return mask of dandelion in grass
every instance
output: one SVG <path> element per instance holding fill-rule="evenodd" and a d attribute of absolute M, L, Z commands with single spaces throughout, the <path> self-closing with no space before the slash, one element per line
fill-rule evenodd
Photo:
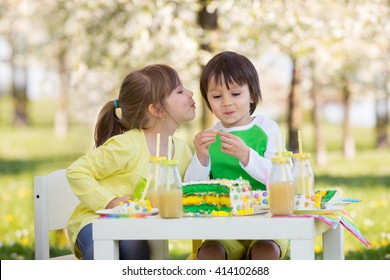
<path fill-rule="evenodd" d="M 14 215 L 10 214 L 9 214 L 5 216 L 5 220 L 9 223 L 13 222 L 15 218 L 14 219 Z"/>

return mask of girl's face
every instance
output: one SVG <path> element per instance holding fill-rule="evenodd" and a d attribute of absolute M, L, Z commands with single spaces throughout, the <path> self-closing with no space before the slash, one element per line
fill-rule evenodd
<path fill-rule="evenodd" d="M 195 102 L 192 97 L 193 96 L 193 92 L 185 88 L 180 84 L 169 96 L 166 100 L 167 107 L 169 114 L 166 115 L 171 117 L 178 124 L 179 124 L 193 120 L 195 117 Z"/>
<path fill-rule="evenodd" d="M 229 90 L 226 86 L 222 76 L 221 84 L 216 82 L 214 78 L 210 79 L 208 86 L 207 98 L 212 111 L 221 122 L 223 126 L 227 128 L 246 125 L 250 123 L 252 120 L 250 113 L 250 104 L 253 103 L 247 84 L 241 86 L 235 83 L 229 84 Z"/>

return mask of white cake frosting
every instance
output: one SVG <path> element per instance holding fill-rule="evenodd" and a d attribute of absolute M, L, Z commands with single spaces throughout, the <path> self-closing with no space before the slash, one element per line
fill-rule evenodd
<path fill-rule="evenodd" d="M 134 200 L 130 200 L 126 203 L 120 202 L 121 203 L 117 206 L 113 208 L 113 212 L 116 213 L 120 214 L 125 213 L 135 213 L 150 212 L 152 208 L 149 200 L 140 200 L 132 201 Z"/>

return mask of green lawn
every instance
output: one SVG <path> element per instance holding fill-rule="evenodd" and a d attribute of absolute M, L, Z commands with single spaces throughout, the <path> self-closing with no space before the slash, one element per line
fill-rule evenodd
<path fill-rule="evenodd" d="M 38 124 L 34 121 L 35 127 L 20 129 L 10 128 L 0 120 L 0 220 L 0 259 L 34 259 L 33 188 L 33 176 L 38 175 L 46 175 L 54 170 L 67 167 L 73 161 L 93 147 L 92 137 L 93 131 L 89 128 L 78 126 L 73 126 L 67 139 L 57 139 L 49 125 Z M 345 161 L 339 149 L 341 145 L 332 137 L 328 146 L 330 150 L 328 156 L 329 162 L 326 168 L 318 168 L 313 161 L 316 182 L 316 188 L 331 186 L 338 186 L 343 189 L 346 197 L 362 199 L 360 203 L 348 206 L 349 211 L 364 236 L 374 245 L 369 250 L 349 232 L 345 231 L 345 246 L 346 258 L 355 259 L 390 259 L 390 202 L 390 150 L 379 151 L 372 149 L 373 139 L 372 130 L 360 128 L 354 130 L 358 150 L 355 161 Z M 171 257 L 177 259 L 185 258 L 189 254 L 191 242 L 187 241 L 174 241 L 170 243 Z M 66 238 L 60 233 L 52 236 L 52 243 L 55 253 L 61 250 L 68 250 Z M 337 135 L 338 128 L 329 126 L 327 130 L 334 133 L 328 135 Z M 304 145 L 309 152 L 312 146 L 309 139 Z M 315 246 L 320 254 L 320 239 L 318 239 Z M 310 138 L 310 127 L 303 136 Z"/>

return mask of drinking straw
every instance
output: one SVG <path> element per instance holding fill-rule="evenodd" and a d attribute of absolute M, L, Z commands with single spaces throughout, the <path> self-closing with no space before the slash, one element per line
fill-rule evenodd
<path fill-rule="evenodd" d="M 276 142 L 277 150 L 277 154 L 280 155 L 281 155 L 281 152 L 279 143 L 279 139 L 277 134 L 275 134 Z"/>
<path fill-rule="evenodd" d="M 298 139 L 299 149 L 299 153 L 301 154 L 303 153 L 302 140 L 301 130 L 298 130 Z"/>
<path fill-rule="evenodd" d="M 267 169 L 265 169 L 265 184 L 267 193 L 269 194 L 269 174 Z"/>
<path fill-rule="evenodd" d="M 149 185 L 150 187 L 151 179 L 151 174 L 149 174 L 148 178 L 147 178 L 145 187 L 142 193 L 141 199 L 139 200 L 144 200 L 148 191 Z"/>
<path fill-rule="evenodd" d="M 303 189 L 306 194 L 306 196 L 311 195 L 307 193 L 307 191 L 306 180 L 304 180 L 303 171 L 303 165 L 302 158 L 300 158 L 300 175 L 302 186 Z M 299 154 L 302 155 L 303 153 L 302 137 L 301 130 L 298 130 L 298 140 L 299 150 Z"/>
<path fill-rule="evenodd" d="M 168 149 L 167 160 L 171 160 L 172 158 L 172 137 L 173 136 L 169 135 L 168 140 Z"/>
<path fill-rule="evenodd" d="M 156 144 L 156 157 L 159 157 L 160 149 L 160 133 L 157 133 Z"/>
<path fill-rule="evenodd" d="M 154 172 L 155 180 L 154 189 L 157 190 L 158 186 L 158 177 L 159 169 L 158 162 L 153 162 L 154 166 Z M 156 144 L 156 159 L 158 159 L 160 151 L 160 133 L 157 133 Z"/>
<path fill-rule="evenodd" d="M 168 147 L 167 160 L 171 160 L 172 158 L 172 137 L 173 136 L 169 135 L 168 140 Z M 171 174 L 168 170 L 167 179 L 167 188 L 170 189 L 171 178 Z"/>
<path fill-rule="evenodd" d="M 286 146 L 286 136 L 285 129 L 283 129 L 282 132 L 282 149 L 283 151 L 287 151 Z"/>
<path fill-rule="evenodd" d="M 279 152 L 277 152 L 279 156 L 282 156 L 280 148 L 278 134 L 275 134 L 276 141 L 277 151 Z M 281 162 L 279 162 L 281 170 L 282 178 L 283 181 L 286 181 L 286 176 Z"/>

